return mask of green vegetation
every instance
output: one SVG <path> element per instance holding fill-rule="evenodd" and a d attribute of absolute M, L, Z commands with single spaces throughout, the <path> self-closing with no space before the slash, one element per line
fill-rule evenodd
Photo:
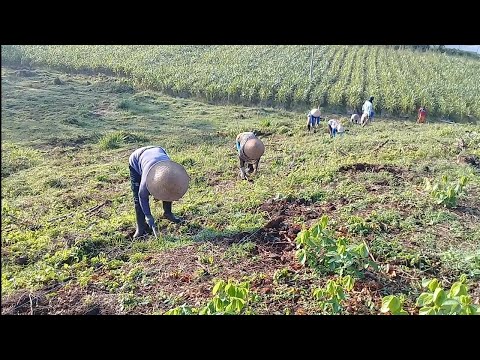
<path fill-rule="evenodd" d="M 276 105 L 289 108 L 296 106 L 303 109 L 318 106 L 353 110 L 361 105 L 371 95 L 375 96 L 374 108 L 377 114 L 414 114 L 420 105 L 427 106 L 430 115 L 463 118 L 480 119 L 480 62 L 478 58 L 451 56 L 437 52 L 414 52 L 410 50 L 396 50 L 387 46 L 259 46 L 222 46 L 182 46 L 178 45 L 160 46 L 102 46 L 90 45 L 30 46 L 2 46 L 2 63 L 31 66 L 44 65 L 64 70 L 121 75 L 131 80 L 135 86 L 162 91 L 170 95 L 193 96 L 211 101 L 247 104 Z M 313 78 L 311 82 L 309 70 L 313 48 Z M 112 89 L 116 92 L 130 91 L 128 86 Z"/>
<path fill-rule="evenodd" d="M 104 75 L 83 75 L 32 68 L 29 76 L 19 76 L 16 68 L 2 67 L 2 237 L 2 313 L 99 314 L 161 314 L 178 307 L 202 309 L 212 298 L 212 280 L 231 279 L 233 286 L 248 282 L 248 298 L 231 295 L 226 287 L 213 294 L 220 297 L 211 313 L 300 314 L 336 313 L 349 314 L 377 314 L 382 306 L 382 298 L 389 295 L 400 296 L 410 313 L 418 297 L 421 278 L 434 278 L 448 286 L 464 272 L 470 304 L 478 306 L 480 270 L 480 178 L 476 166 L 456 160 L 459 153 L 480 156 L 479 125 L 432 123 L 419 126 L 410 121 L 388 120 L 380 116 L 365 128 L 345 122 L 346 135 L 332 139 L 322 131 L 309 135 L 305 130 L 305 111 L 288 111 L 265 106 L 215 105 L 130 87 L 124 80 Z M 186 222 L 177 225 L 160 218 L 163 212 L 160 202 L 150 201 L 153 214 L 158 221 L 160 236 L 132 241 L 135 220 L 128 168 L 128 157 L 137 147 L 154 144 L 165 147 L 173 160 L 183 164 L 192 180 L 185 196 L 172 207 Z M 238 168 L 234 142 L 239 131 L 256 131 L 267 147 L 258 172 L 251 182 L 237 180 Z M 444 175 L 453 180 L 468 179 L 461 195 L 459 191 L 455 208 L 434 202 L 422 179 L 441 179 Z M 295 257 L 296 249 L 304 252 L 305 266 Z M 329 225 L 316 226 L 325 214 Z M 458 148 L 458 138 L 464 139 L 462 150 Z M 376 47 L 373 53 L 389 52 Z M 67 52 L 64 61 L 75 58 Z"/>
<path fill-rule="evenodd" d="M 191 315 L 195 314 L 202 315 L 227 315 L 252 314 L 249 308 L 249 303 L 251 296 L 249 293 L 249 282 L 244 282 L 238 284 L 232 281 L 225 282 L 224 280 L 218 280 L 215 284 L 212 290 L 213 297 L 204 307 L 200 309 L 183 305 L 170 310 L 165 313 L 165 315 Z"/>
<path fill-rule="evenodd" d="M 466 185 L 468 178 L 463 176 L 458 180 L 454 183 L 448 183 L 448 178 L 445 174 L 442 178 L 441 182 L 432 183 L 429 179 L 425 179 L 425 184 L 426 190 L 430 192 L 432 197 L 435 199 L 437 204 L 442 204 L 447 207 L 456 207 L 458 201 L 458 197 L 463 194 L 465 185 Z"/>
<path fill-rule="evenodd" d="M 466 276 L 462 275 L 459 280 L 452 285 L 450 289 L 446 291 L 442 288 L 437 279 L 424 279 L 421 286 L 428 291 L 422 293 L 416 300 L 416 305 L 421 308 L 418 310 L 420 315 L 480 315 L 480 307 L 476 305 L 472 304 L 472 300 L 468 293 L 468 288 L 465 284 Z M 381 312 L 385 313 L 390 312 L 395 315 L 407 315 L 406 311 L 402 309 L 403 301 L 393 295 L 385 297 L 382 301 L 382 305 Z"/>

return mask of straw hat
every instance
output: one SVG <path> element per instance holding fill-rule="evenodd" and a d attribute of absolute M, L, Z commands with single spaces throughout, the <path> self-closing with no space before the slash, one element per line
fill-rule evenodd
<path fill-rule="evenodd" d="M 243 149 L 244 154 L 250 159 L 254 160 L 258 160 L 264 154 L 265 148 L 265 147 L 263 143 L 260 139 L 256 138 L 252 138 L 248 140 L 247 141 L 244 146 Z"/>
<path fill-rule="evenodd" d="M 149 192 L 155 199 L 165 201 L 175 201 L 180 199 L 186 192 L 188 188 L 189 180 L 190 179 L 184 167 L 177 163 L 172 161 L 161 161 L 151 167 L 147 174 L 146 185 Z"/>
<path fill-rule="evenodd" d="M 311 110 L 311 115 L 313 115 L 315 117 L 319 117 L 320 115 L 320 110 L 316 108 L 315 108 Z"/>

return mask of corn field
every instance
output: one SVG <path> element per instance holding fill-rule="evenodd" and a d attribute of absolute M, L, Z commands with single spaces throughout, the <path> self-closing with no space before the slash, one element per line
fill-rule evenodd
<path fill-rule="evenodd" d="M 135 85 L 176 95 L 197 97 L 212 101 L 254 104 L 265 104 L 290 108 L 296 106 L 316 106 L 340 108 L 349 111 L 360 107 L 368 96 L 375 95 L 374 108 L 378 114 L 414 115 L 419 106 L 425 105 L 431 114 L 437 116 L 463 118 L 470 116 L 480 120 L 480 60 L 432 52 L 414 52 L 410 50 L 397 50 L 384 46 L 333 46 L 285 45 L 225 46 L 221 45 L 203 46 L 199 45 L 137 46 L 63 45 L 59 46 L 39 45 L 31 46 L 9 45 L 2 47 L 2 63 L 32 66 L 44 66 L 71 71 L 83 71 L 114 74 L 128 77 Z M 312 79 L 310 77 L 310 65 L 313 53 Z"/>

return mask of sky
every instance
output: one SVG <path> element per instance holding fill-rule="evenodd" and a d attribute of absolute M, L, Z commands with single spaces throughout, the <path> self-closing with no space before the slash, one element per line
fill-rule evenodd
<path fill-rule="evenodd" d="M 446 45 L 447 48 L 453 48 L 476 53 L 480 54 L 480 45 Z"/>

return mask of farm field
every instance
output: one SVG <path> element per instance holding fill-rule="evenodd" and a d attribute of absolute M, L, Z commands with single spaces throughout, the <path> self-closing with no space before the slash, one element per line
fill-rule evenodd
<path fill-rule="evenodd" d="M 430 290 L 439 304 L 444 300 L 434 281 L 422 288 L 422 279 L 437 279 L 446 292 L 478 306 L 480 298 L 480 132 L 477 124 L 435 122 L 443 116 L 439 101 L 427 124 L 415 124 L 415 98 L 405 109 L 404 118 L 390 119 L 379 114 L 366 128 L 348 123 L 348 112 L 323 112 L 326 117 L 343 118 L 346 134 L 331 139 L 323 121 L 318 132 L 309 134 L 305 129 L 307 108 L 287 110 L 265 105 L 216 104 L 160 93 L 168 88 L 180 93 L 195 82 L 199 94 L 209 86 L 201 81 L 216 57 L 200 46 L 186 47 L 201 68 L 176 89 L 172 84 L 148 75 L 147 57 L 143 52 L 113 47 L 108 51 L 91 51 L 90 62 L 111 70 L 111 75 L 73 72 L 89 68 L 74 46 L 65 54 L 61 71 L 59 57 L 65 47 L 21 47 L 33 65 L 27 70 L 2 65 L 2 231 L 2 314 L 146 314 L 191 313 L 203 308 L 204 313 L 276 314 L 382 314 L 389 300 L 391 314 L 398 299 L 407 313 L 417 314 L 428 296 L 417 302 L 419 295 Z M 134 240 L 135 218 L 128 169 L 128 157 L 135 148 L 152 144 L 164 146 L 173 160 L 183 165 L 191 178 L 189 190 L 181 200 L 172 204 L 174 212 L 186 220 L 180 225 L 161 220 L 162 204 L 151 200 L 152 211 L 159 224 L 160 236 Z M 235 137 L 241 131 L 255 131 L 267 147 L 258 174 L 249 181 L 239 181 Z M 405 50 L 405 62 L 390 57 L 390 49 L 375 48 L 373 52 L 339 46 L 316 49 L 317 56 L 348 64 L 368 53 L 407 66 L 417 64 Z M 478 115 L 478 84 L 470 81 L 479 64 L 468 61 L 462 71 L 451 63 L 452 72 L 470 93 L 460 97 L 458 111 Z M 384 107 L 398 87 L 380 93 L 367 83 L 352 93 L 354 105 L 373 92 Z M 280 67 L 272 76 L 260 65 L 245 82 L 263 73 L 270 87 L 278 74 L 283 80 L 268 97 L 276 98 L 289 79 Z M 188 72 L 188 63 L 181 64 L 176 46 L 168 47 L 180 77 Z M 440 69 L 449 58 L 431 54 L 416 54 L 425 65 L 434 59 Z M 225 80 L 227 87 L 213 81 L 212 97 L 225 97 L 230 80 Z M 355 72 L 341 77 L 325 91 L 327 102 L 339 82 L 353 80 Z M 303 102 L 312 103 L 324 96 L 318 85 Z M 452 189 L 432 191 L 426 183 L 441 185 L 443 176 Z M 243 56 L 263 59 L 260 47 Z M 344 95 L 331 103 L 349 106 L 349 97 Z M 231 46 L 224 56 L 227 65 L 237 47 Z M 291 72 L 292 89 L 297 89 L 300 77 Z M 310 48 L 298 46 L 296 51 L 308 58 Z M 434 91 L 427 87 L 426 96 L 442 100 Z M 175 66 L 160 65 L 170 75 Z M 128 66 L 138 63 L 143 66 L 138 71 Z M 391 75 L 400 79 L 405 68 Z M 252 85 L 259 97 L 263 88 Z M 299 55 L 291 49 L 292 62 Z M 121 72 L 128 77 L 113 76 Z"/>
<path fill-rule="evenodd" d="M 374 110 L 381 116 L 405 116 L 414 114 L 421 105 L 426 106 L 430 114 L 447 119 L 474 122 L 480 119 L 480 64 L 479 59 L 465 58 L 432 52 L 415 52 L 408 50 L 397 50 L 384 46 L 294 46 L 290 45 L 252 46 L 203 46 L 199 45 L 189 46 L 130 46 L 79 46 L 2 46 L 2 63 L 48 66 L 63 70 L 122 75 L 135 85 L 154 90 L 159 90 L 174 96 L 192 97 L 217 103 L 270 106 L 299 110 L 315 105 L 347 112 L 359 107 L 371 95 L 375 96 Z M 312 77 L 310 82 L 310 67 L 312 63 Z"/>

